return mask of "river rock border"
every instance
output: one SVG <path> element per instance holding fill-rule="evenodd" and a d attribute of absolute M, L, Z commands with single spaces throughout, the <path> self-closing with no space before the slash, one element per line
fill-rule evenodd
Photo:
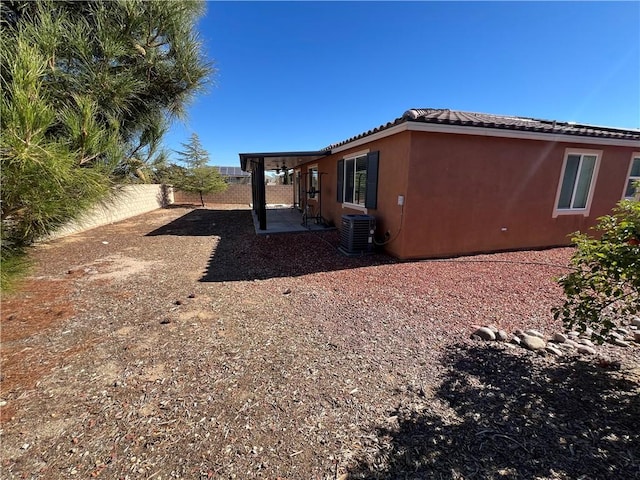
<path fill-rule="evenodd" d="M 471 339 L 481 341 L 498 341 L 511 348 L 521 347 L 539 353 L 560 356 L 572 353 L 583 355 L 594 355 L 598 353 L 599 344 L 593 339 L 594 331 L 589 327 L 584 332 L 570 331 L 556 332 L 549 336 L 535 329 L 522 330 L 518 329 L 511 334 L 492 325 L 485 326 L 474 326 L 475 330 L 471 335 Z M 615 328 L 609 333 L 605 343 L 622 348 L 627 348 L 640 345 L 640 317 L 634 316 L 625 326 Z"/>

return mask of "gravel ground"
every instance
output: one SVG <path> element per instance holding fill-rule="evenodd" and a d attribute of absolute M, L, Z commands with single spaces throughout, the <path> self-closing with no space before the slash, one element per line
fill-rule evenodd
<path fill-rule="evenodd" d="M 550 308 L 562 299 L 552 277 L 565 272 L 571 248 L 474 256 L 450 260 L 400 263 L 384 255 L 348 259 L 337 252 L 338 235 L 334 232 L 255 236 L 249 211 L 217 206 L 211 209 L 171 208 L 40 245 L 34 251 L 35 270 L 19 292 L 2 299 L 1 478 L 74 478 L 171 479 L 239 478 L 294 479 L 534 478 L 587 479 L 640 478 L 640 347 L 601 346 L 596 356 L 545 356 L 496 342 L 474 342 L 468 338 L 476 325 L 492 324 L 505 330 L 534 328 L 549 334 L 562 328 L 551 317 Z"/>

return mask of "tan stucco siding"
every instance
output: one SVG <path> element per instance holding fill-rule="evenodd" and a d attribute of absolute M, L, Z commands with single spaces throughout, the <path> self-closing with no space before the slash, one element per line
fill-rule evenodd
<path fill-rule="evenodd" d="M 410 132 L 405 132 L 334 154 L 302 166 L 301 170 L 303 174 L 307 173 L 309 167 L 317 164 L 322 178 L 322 214 L 325 219 L 332 222 L 339 228 L 343 214 L 360 214 L 365 213 L 376 217 L 376 236 L 380 241 L 384 239 L 384 234 L 387 230 L 395 239 L 386 246 L 389 253 L 398 256 L 401 252 L 402 237 L 403 231 L 400 231 L 402 207 L 398 206 L 398 195 L 405 195 L 407 187 L 408 163 L 410 143 Z M 337 201 L 337 162 L 356 153 L 365 151 L 379 151 L 378 189 L 377 196 L 377 208 L 365 210 L 351 208 L 344 204 Z M 316 200 L 309 201 L 316 206 Z"/>
<path fill-rule="evenodd" d="M 377 240 L 383 240 L 385 232 L 391 232 L 391 241 L 384 247 L 387 252 L 401 259 L 433 258 L 484 252 L 569 245 L 571 232 L 589 230 L 600 216 L 608 214 L 622 196 L 626 182 L 632 153 L 639 151 L 640 147 L 621 147 L 483 136 L 406 131 L 330 155 L 301 167 L 304 174 L 310 165 L 317 165 L 322 175 L 322 216 L 339 227 L 343 214 L 366 213 L 377 217 Z M 557 193 L 567 148 L 589 151 L 602 151 L 589 214 L 554 215 Z M 377 208 L 365 211 L 352 209 L 337 201 L 337 161 L 363 151 L 380 151 Z M 398 195 L 404 196 L 404 207 L 398 205 Z"/>
<path fill-rule="evenodd" d="M 613 147 L 465 135 L 457 135 L 414 132 L 411 141 L 410 182 L 405 211 L 408 229 L 402 251 L 398 256 L 402 258 L 423 258 L 512 249 L 544 247 L 569 244 L 568 234 L 578 230 L 585 231 L 595 224 L 597 217 L 607 214 L 621 197 L 633 148 L 629 147 Z M 603 151 L 589 215 L 575 214 L 552 217 L 566 148 L 580 148 Z"/>

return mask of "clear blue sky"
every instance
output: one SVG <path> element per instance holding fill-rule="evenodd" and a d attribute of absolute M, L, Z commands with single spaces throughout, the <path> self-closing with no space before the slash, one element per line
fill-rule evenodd
<path fill-rule="evenodd" d="M 444 108 L 640 129 L 640 2 L 494 2 L 207 2 L 207 13 L 198 26 L 208 56 L 213 60 L 217 71 L 207 93 L 199 96 L 191 105 L 187 121 L 174 123 L 164 143 L 169 149 L 177 149 L 195 131 L 211 155 L 211 164 L 239 166 L 238 152 L 317 150 L 398 118 L 409 108 Z"/>

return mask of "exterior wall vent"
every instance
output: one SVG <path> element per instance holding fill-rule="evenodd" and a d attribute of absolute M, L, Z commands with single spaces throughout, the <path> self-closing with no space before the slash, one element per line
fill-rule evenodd
<path fill-rule="evenodd" d="M 339 251 L 345 255 L 350 256 L 355 256 L 372 254 L 374 250 L 374 244 L 373 239 L 375 228 L 375 220 L 374 216 L 353 214 L 354 215 L 343 215 L 340 233 L 340 242 Z"/>

